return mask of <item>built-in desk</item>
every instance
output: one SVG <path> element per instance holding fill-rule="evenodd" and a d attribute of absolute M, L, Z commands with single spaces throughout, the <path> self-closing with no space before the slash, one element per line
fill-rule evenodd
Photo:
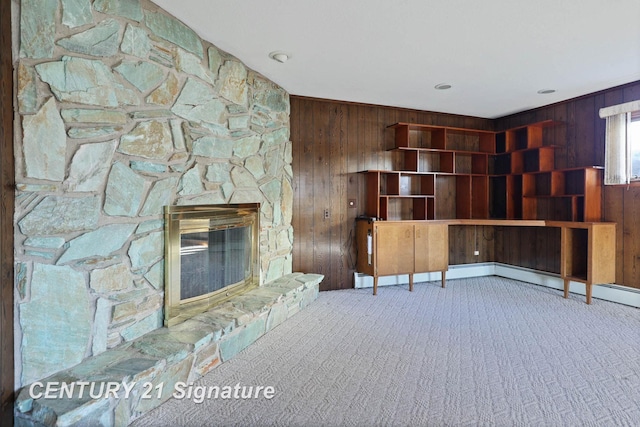
<path fill-rule="evenodd" d="M 372 276 L 374 280 L 374 296 L 377 292 L 377 280 L 379 276 L 403 274 L 409 274 L 410 291 L 413 287 L 413 273 L 442 271 L 442 287 L 445 286 L 449 250 L 448 225 L 487 226 L 542 227 L 554 227 L 560 229 L 561 245 L 560 275 L 564 283 L 564 298 L 568 297 L 570 280 L 585 283 L 587 304 L 591 303 L 593 284 L 615 283 L 616 223 L 600 222 L 576 222 L 529 220 L 456 219 L 452 220 L 373 221 L 365 220 L 357 221 L 356 234 L 358 250 L 357 271 Z"/>

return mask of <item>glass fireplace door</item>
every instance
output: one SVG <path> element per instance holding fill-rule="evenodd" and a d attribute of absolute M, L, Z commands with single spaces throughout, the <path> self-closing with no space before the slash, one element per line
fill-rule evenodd
<path fill-rule="evenodd" d="M 183 233 L 181 237 L 180 260 L 181 268 L 180 291 L 181 301 L 201 296 L 216 291 L 243 281 L 250 272 L 251 262 L 251 228 L 247 226 L 240 226 L 204 231 Z"/>

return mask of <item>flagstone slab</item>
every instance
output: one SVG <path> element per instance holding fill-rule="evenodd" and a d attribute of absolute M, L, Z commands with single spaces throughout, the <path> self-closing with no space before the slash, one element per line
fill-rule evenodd
<path fill-rule="evenodd" d="M 63 121 L 57 108 L 55 98 L 50 98 L 43 106 L 38 113 L 32 116 L 25 116 L 23 120 L 23 151 L 27 177 L 56 181 L 62 181 L 65 175 L 66 137 Z"/>
<path fill-rule="evenodd" d="M 173 148 L 173 144 L 171 130 L 168 124 L 164 121 L 152 120 L 141 122 L 130 132 L 121 136 L 118 151 L 122 153 L 151 159 L 164 159 L 170 154 Z"/>
<path fill-rule="evenodd" d="M 70 268 L 36 263 L 33 268 L 31 287 L 31 298 L 29 302 L 20 305 L 20 322 L 23 332 L 23 341 L 29 342 L 29 352 L 22 352 L 23 382 L 27 383 L 43 377 L 61 369 L 68 368 L 82 361 L 91 333 L 91 312 L 86 291 L 86 284 L 83 274 Z"/>
<path fill-rule="evenodd" d="M 159 85 L 164 79 L 164 73 L 160 67 L 152 63 L 143 61 L 134 62 L 128 61 L 124 61 L 114 69 L 119 73 L 130 83 L 143 93 L 145 93 Z"/>
<path fill-rule="evenodd" d="M 58 100 L 107 107 L 116 107 L 122 105 L 139 105 L 139 100 L 135 92 L 126 88 L 117 81 L 110 68 L 101 61 L 69 56 L 63 56 L 60 61 L 47 62 L 36 65 L 36 70 L 44 82 L 48 83 L 52 91 Z"/>
<path fill-rule="evenodd" d="M 58 8 L 58 0 L 21 0 L 20 5 L 20 57 L 24 57 L 36 59 L 52 58 L 55 46 L 56 16 Z"/>
<path fill-rule="evenodd" d="M 122 52 L 140 58 L 147 58 L 151 50 L 152 46 L 147 33 L 144 29 L 128 24 L 127 24 L 120 47 Z"/>
<path fill-rule="evenodd" d="M 218 86 L 220 95 L 221 96 L 237 105 L 247 105 L 248 99 L 247 70 L 243 64 L 238 61 L 226 61 L 220 69 L 219 74 Z"/>
<path fill-rule="evenodd" d="M 64 234 L 94 229 L 97 225 L 100 213 L 100 196 L 91 195 L 86 197 L 76 197 L 48 196 L 44 198 L 22 219 L 18 223 L 22 233 L 29 236 L 43 236 L 59 234 Z"/>
<path fill-rule="evenodd" d="M 104 208 L 105 213 L 112 216 L 119 216 L 132 217 L 136 216 L 142 202 L 146 187 L 147 182 L 145 178 L 139 175 L 128 167 L 118 161 L 111 168 L 106 186 Z"/>
<path fill-rule="evenodd" d="M 62 23 L 70 28 L 74 28 L 92 23 L 93 21 L 93 16 L 91 6 L 91 0 L 62 0 Z"/>
<path fill-rule="evenodd" d="M 17 89 L 18 111 L 22 114 L 31 114 L 36 112 L 38 108 L 38 99 L 36 81 L 36 75 L 35 68 L 22 62 L 20 62 L 18 66 L 17 77 Z"/>
<path fill-rule="evenodd" d="M 115 55 L 118 50 L 120 23 L 116 20 L 110 18 L 99 23 L 93 28 L 66 38 L 57 41 L 58 45 L 72 52 L 94 56 L 107 57 Z"/>
<path fill-rule="evenodd" d="M 110 168 L 117 141 L 108 141 L 110 142 L 85 144 L 79 147 L 72 159 L 66 183 L 70 191 L 88 192 L 97 191 L 103 188 L 105 180 Z"/>
<path fill-rule="evenodd" d="M 74 239 L 69 242 L 69 247 L 60 258 L 57 263 L 64 264 L 76 260 L 86 258 L 105 257 L 115 251 L 120 249 L 132 234 L 136 226 L 135 224 L 112 224 L 101 227 L 96 230 L 86 233 Z"/>
<path fill-rule="evenodd" d="M 136 21 L 140 22 L 143 18 L 143 12 L 139 0 L 94 0 L 93 6 L 99 12 L 116 15 Z"/>
<path fill-rule="evenodd" d="M 226 111 L 225 104 L 216 96 L 211 87 L 192 78 L 189 78 L 182 90 L 171 111 L 182 118 L 199 123 L 224 124 L 223 115 Z"/>
<path fill-rule="evenodd" d="M 68 108 L 60 111 L 62 117 L 66 123 L 86 123 L 109 124 L 120 125 L 128 123 L 128 117 L 126 113 L 122 111 L 113 110 L 97 109 Z"/>
<path fill-rule="evenodd" d="M 145 22 L 148 28 L 158 36 L 181 47 L 186 50 L 197 55 L 198 57 L 202 58 L 204 54 L 201 40 L 194 31 L 175 18 L 159 12 L 155 12 L 145 11 Z"/>

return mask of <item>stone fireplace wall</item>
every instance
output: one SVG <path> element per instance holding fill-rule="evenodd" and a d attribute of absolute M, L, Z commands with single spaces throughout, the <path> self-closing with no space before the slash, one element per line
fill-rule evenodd
<path fill-rule="evenodd" d="M 163 290 L 163 205 L 261 202 L 261 283 L 267 283 L 291 272 L 292 230 L 291 144 L 289 140 L 289 97 L 285 90 L 243 65 L 241 61 L 200 39 L 194 31 L 146 0 L 13 0 L 14 63 L 16 71 L 16 248 L 16 387 L 48 376 L 162 326 Z"/>

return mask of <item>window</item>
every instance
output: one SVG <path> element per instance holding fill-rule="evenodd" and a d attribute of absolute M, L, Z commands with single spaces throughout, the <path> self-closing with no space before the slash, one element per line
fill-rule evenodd
<path fill-rule="evenodd" d="M 633 181 L 640 181 L 640 100 L 600 109 L 600 117 L 606 118 L 605 152 L 605 185 L 627 184 Z"/>
<path fill-rule="evenodd" d="M 630 113 L 630 121 L 628 127 L 628 142 L 630 149 L 630 181 L 640 181 L 640 111 L 635 111 Z"/>

